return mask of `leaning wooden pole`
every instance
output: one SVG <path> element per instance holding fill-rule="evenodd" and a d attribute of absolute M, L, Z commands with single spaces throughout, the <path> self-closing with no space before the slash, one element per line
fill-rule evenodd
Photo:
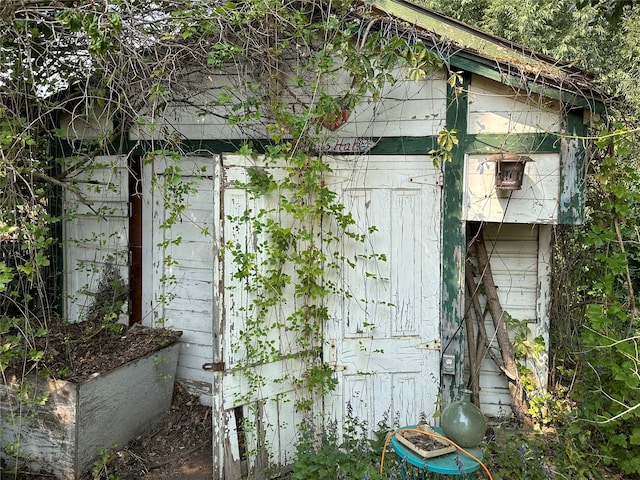
<path fill-rule="evenodd" d="M 469 354 L 472 359 L 469 363 L 470 376 L 469 383 L 470 388 L 473 392 L 472 397 L 476 405 L 480 405 L 479 397 L 480 385 L 480 374 L 481 362 L 487 353 L 494 361 L 499 368 L 502 369 L 501 362 L 495 357 L 491 351 L 487 333 L 484 322 L 485 316 L 478 297 L 478 289 L 475 283 L 471 263 L 467 259 L 465 270 L 465 276 L 467 292 L 467 297 L 469 304 L 465 311 L 465 322 L 469 322 L 467 318 L 473 313 L 472 320 L 475 319 L 475 329 L 477 333 L 474 338 L 470 332 L 474 332 L 473 324 L 466 323 L 468 341 L 475 341 L 475 346 L 469 349 Z M 475 353 L 475 358 L 472 357 L 474 351 Z"/>
<path fill-rule="evenodd" d="M 471 400 L 475 405 L 480 406 L 479 391 L 480 391 L 479 378 L 479 372 L 480 370 L 477 358 L 476 346 L 476 339 L 474 323 L 471 308 L 471 299 L 468 294 L 466 298 L 465 314 L 464 318 L 465 322 L 466 334 L 468 353 L 468 358 L 469 380 L 468 385 L 472 393 Z"/>
<path fill-rule="evenodd" d="M 480 226 L 474 242 L 476 257 L 480 276 L 480 280 L 484 287 L 484 291 L 496 333 L 496 337 L 501 353 L 504 372 L 509 380 L 509 388 L 512 400 L 512 410 L 517 420 L 521 422 L 527 417 L 527 407 L 522 383 L 518 371 L 518 367 L 515 357 L 513 346 L 509 337 L 508 330 L 504 317 L 504 313 L 497 292 L 493 277 L 488 254 L 485 244 L 482 226 Z"/>
<path fill-rule="evenodd" d="M 494 356 L 491 351 L 484 321 L 486 315 L 481 306 L 478 297 L 478 287 L 476 286 L 471 266 L 469 261 L 467 261 L 465 276 L 466 283 L 476 320 L 477 331 L 476 346 L 475 350 L 477 355 L 476 360 L 476 365 L 479 367 L 486 353 L 494 360 L 500 369 L 502 369 L 502 365 Z"/>

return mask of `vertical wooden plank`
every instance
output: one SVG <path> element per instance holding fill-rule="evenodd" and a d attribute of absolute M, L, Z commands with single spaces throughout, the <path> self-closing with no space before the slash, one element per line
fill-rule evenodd
<path fill-rule="evenodd" d="M 391 387 L 389 376 L 384 374 L 368 375 L 346 375 L 343 386 L 343 397 L 346 401 L 340 406 L 341 410 L 334 420 L 338 420 L 338 429 L 342 428 L 345 419 L 349 410 L 354 417 L 370 420 L 373 416 L 375 391 L 390 391 Z"/>
<path fill-rule="evenodd" d="M 537 321 L 533 330 L 534 337 L 541 337 L 544 342 L 546 349 L 540 353 L 540 357 L 532 360 L 532 370 L 535 376 L 539 393 L 541 394 L 547 391 L 548 381 L 549 359 L 549 340 L 550 318 L 551 294 L 551 273 L 553 249 L 552 244 L 552 227 L 547 225 L 540 225 L 538 228 L 538 274 L 536 312 Z"/>
<path fill-rule="evenodd" d="M 389 266 L 392 262 L 382 262 L 364 257 L 376 253 L 381 253 L 374 248 L 376 238 L 383 238 L 391 233 L 392 212 L 390 194 L 386 189 L 344 188 L 344 203 L 357 222 L 358 228 L 364 231 L 368 227 L 374 226 L 379 230 L 370 235 L 369 241 L 359 246 L 347 241 L 342 245 L 344 257 L 356 259 L 357 268 L 345 268 L 341 273 L 342 288 L 356 297 L 356 301 L 342 304 L 342 315 L 340 319 L 345 337 L 354 338 L 366 338 L 376 336 L 388 336 L 390 328 L 389 324 L 392 313 L 390 308 L 379 304 L 379 302 L 393 302 L 392 295 L 387 282 L 372 278 L 362 272 L 370 272 L 386 278 L 390 276 Z M 384 251 L 389 256 L 392 252 Z"/>
<path fill-rule="evenodd" d="M 283 466 L 287 466 L 291 465 L 295 459 L 297 435 L 300 420 L 300 416 L 296 409 L 295 403 L 286 398 L 279 398 L 274 402 L 277 402 L 277 414 L 279 442 L 280 447 L 279 454 L 279 461 L 278 465 Z"/>
<path fill-rule="evenodd" d="M 584 201 L 586 168 L 585 163 L 585 151 L 582 140 L 577 137 L 584 136 L 586 129 L 583 118 L 583 110 L 570 110 L 566 118 L 566 132 L 569 137 L 562 137 L 561 143 L 560 192 L 558 222 L 562 224 L 579 224 L 584 222 Z"/>
<path fill-rule="evenodd" d="M 226 365 L 224 342 L 225 317 L 224 313 L 225 303 L 222 252 L 222 247 L 224 227 L 224 205 L 223 160 L 221 156 L 215 155 L 213 173 L 213 224 L 214 252 L 212 292 L 212 363 L 219 366 L 212 374 L 212 448 L 213 480 L 235 480 L 240 478 L 240 457 L 238 443 L 237 428 L 233 411 L 224 411 L 224 380 Z"/>
<path fill-rule="evenodd" d="M 154 322 L 155 301 L 154 294 L 154 283 L 153 279 L 156 271 L 155 265 L 157 253 L 155 245 L 158 243 L 157 236 L 159 234 L 154 227 L 156 223 L 155 217 L 159 214 L 157 206 L 160 200 L 153 193 L 153 178 L 155 174 L 155 166 L 154 162 L 151 163 L 143 162 L 142 171 L 142 227 L 143 235 L 142 242 L 143 246 L 141 254 L 142 268 L 143 281 L 141 287 L 141 319 L 144 326 L 152 326 Z"/>
<path fill-rule="evenodd" d="M 143 213 L 142 184 L 141 178 L 142 174 L 142 158 L 138 155 L 135 156 L 131 155 L 129 162 L 129 173 L 128 192 L 130 208 L 129 225 L 129 247 L 130 255 L 129 288 L 130 292 L 129 297 L 129 325 L 142 322 L 142 298 L 143 270 L 143 231 L 142 217 Z"/>
<path fill-rule="evenodd" d="M 441 333 L 443 349 L 442 353 L 455 355 L 457 372 L 453 375 L 442 375 L 441 384 L 441 391 L 445 399 L 454 399 L 459 385 L 463 383 L 464 345 L 463 336 L 459 328 L 464 316 L 464 266 L 466 251 L 465 223 L 462 218 L 463 182 L 466 146 L 467 142 L 468 102 L 468 91 L 470 84 L 470 74 L 464 73 L 462 90 L 456 95 L 453 89 L 448 85 L 447 130 L 456 129 L 459 145 L 454 147 L 452 160 L 444 165 L 444 181 L 442 235 L 442 296 Z"/>
<path fill-rule="evenodd" d="M 240 480 L 242 477 L 242 460 L 240 450 L 238 430 L 239 430 L 233 410 L 221 411 L 214 410 L 213 417 L 214 424 L 213 441 L 213 480 Z M 220 427 L 217 432 L 216 427 Z"/>

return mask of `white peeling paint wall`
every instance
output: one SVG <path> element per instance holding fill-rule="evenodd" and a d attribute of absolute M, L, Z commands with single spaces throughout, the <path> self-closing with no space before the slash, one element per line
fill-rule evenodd
<path fill-rule="evenodd" d="M 494 134 L 556 132 L 560 132 L 562 128 L 562 120 L 560 107 L 557 101 L 542 97 L 538 95 L 509 87 L 478 76 L 473 76 L 469 90 L 468 134 Z"/>
<path fill-rule="evenodd" d="M 503 310 L 528 328 L 527 340 L 533 344 L 538 336 L 548 348 L 551 250 L 551 225 L 485 224 L 485 242 L 497 291 Z M 498 417 L 511 415 L 511 399 L 506 378 L 497 367 L 487 352 L 481 362 L 480 381 L 480 398 L 483 410 L 486 414 Z M 548 350 L 537 355 L 529 356 L 523 360 L 528 368 L 532 370 L 539 391 L 546 389 L 548 368 Z M 498 359 L 502 358 L 494 335 L 495 329 L 491 315 L 487 312 L 484 322 L 494 355 Z M 485 309 L 484 295 L 480 295 L 481 305 Z M 480 281 L 476 270 L 475 280 L 476 284 Z"/>
<path fill-rule="evenodd" d="M 105 267 L 110 264 L 117 269 L 125 283 L 129 282 L 128 255 L 129 230 L 128 183 L 128 173 L 125 156 L 98 156 L 93 160 L 91 168 L 82 170 L 68 182 L 73 189 L 64 189 L 64 212 L 68 217 L 63 223 L 64 275 L 65 301 L 64 317 L 71 322 L 83 321 L 95 298 L 95 293 Z M 128 323 L 127 315 L 123 315 L 119 321 Z M 73 191 L 79 192 L 80 196 Z"/>
<path fill-rule="evenodd" d="M 495 186 L 496 163 L 490 160 L 492 155 L 468 155 L 466 159 L 463 198 L 463 217 L 469 221 L 501 222 L 527 224 L 555 224 L 558 220 L 558 195 L 560 188 L 560 155 L 555 153 L 548 154 L 533 154 L 527 155 L 534 161 L 526 162 L 522 188 L 518 190 L 508 191 L 498 191 Z"/>
<path fill-rule="evenodd" d="M 554 224 L 558 222 L 560 192 L 561 188 L 561 164 L 560 153 L 526 154 L 534 161 L 526 162 L 522 189 L 510 191 L 497 191 L 495 185 L 496 162 L 491 161 L 491 154 L 471 154 L 466 157 L 463 201 L 463 217 L 470 221 L 502 222 L 530 224 Z M 561 132 L 562 128 L 561 109 L 557 101 L 505 86 L 474 75 L 469 90 L 468 130 L 470 134 L 494 134 L 498 135 Z M 523 152 L 504 152 L 509 153 L 527 153 Z"/>
<path fill-rule="evenodd" d="M 132 130 L 130 136 L 131 140 L 144 139 L 159 139 L 168 134 L 196 140 L 220 140 L 250 138 L 267 139 L 267 132 L 263 124 L 257 123 L 252 127 L 242 130 L 237 126 L 228 124 L 227 119 L 231 113 L 230 105 L 256 93 L 247 90 L 246 81 L 240 82 L 232 75 L 212 75 L 205 77 L 195 77 L 188 80 L 184 88 L 175 90 L 173 100 L 166 108 L 146 117 L 146 122 Z M 406 136 L 425 136 L 436 135 L 446 125 L 446 78 L 444 70 L 435 72 L 428 78 L 417 82 L 406 80 L 404 72 L 399 70 L 395 73 L 398 80 L 394 85 L 389 84 L 382 90 L 380 99 L 365 98 L 352 110 L 347 123 L 334 132 L 327 130 L 322 133 L 322 138 L 328 141 L 341 138 L 372 138 Z M 346 92 L 352 80 L 335 78 L 337 95 Z M 225 105 L 218 104 L 221 96 L 228 97 L 231 89 L 234 98 Z"/>
<path fill-rule="evenodd" d="M 197 229 L 208 224 L 206 204 L 212 212 L 219 198 L 213 198 L 211 180 L 189 173 L 191 167 L 187 163 L 182 165 L 184 181 L 197 181 L 197 192 L 189 196 L 186 209 L 180 222 L 171 229 L 163 231 L 159 227 L 166 215 L 158 194 L 149 189 L 143 195 L 145 199 L 144 230 L 146 243 L 144 265 L 144 323 L 154 324 L 158 318 L 164 319 L 164 325 L 184 331 L 177 378 L 206 403 L 211 403 L 211 373 L 202 370 L 202 364 L 211 362 L 213 309 L 206 309 L 215 290 L 211 288 L 213 267 L 209 257 L 215 250 L 214 239 L 209 235 L 200 235 Z M 436 135 L 444 127 L 446 119 L 446 77 L 444 71 L 434 73 L 431 77 L 418 82 L 405 80 L 400 70 L 397 75 L 400 81 L 383 89 L 381 100 L 366 99 L 352 111 L 346 124 L 336 131 L 322 130 L 322 141 L 334 146 L 339 142 L 345 143 L 369 138 L 374 145 L 380 137 Z M 194 140 L 221 140 L 245 138 L 249 136 L 266 137 L 266 132 L 261 124 L 246 132 L 227 124 L 228 107 L 216 106 L 216 99 L 232 87 L 237 100 L 244 96 L 245 84 L 234 85 L 234 76 L 217 75 L 204 78 L 194 77 L 174 93 L 175 101 L 155 116 L 147 118 L 148 125 L 132 132 L 131 139 L 157 139 L 168 133 Z M 156 246 L 161 242 L 178 238 L 182 239 L 180 244 L 170 246 L 164 253 Z M 178 281 L 174 284 L 160 285 L 157 279 L 165 274 L 175 276 Z M 178 264 L 167 269 L 162 264 L 162 255 L 170 255 Z M 192 157 L 185 160 L 204 165 L 206 156 L 202 151 L 200 158 Z M 164 307 L 158 300 L 158 295 L 170 296 L 170 300 Z M 369 155 L 363 154 L 357 157 L 360 164 L 368 164 Z M 145 174 L 147 179 L 158 172 L 148 165 Z M 432 169 L 432 158 L 425 156 L 422 160 Z M 438 329 L 440 319 L 434 317 L 431 323 Z M 228 201 L 232 201 L 232 189 L 223 189 L 228 192 Z M 235 157 L 228 156 L 228 164 L 232 167 Z M 364 170 L 355 173 L 361 176 L 368 173 Z M 343 83 L 347 86 L 350 81 L 345 78 Z M 219 208 L 234 208 L 231 204 Z"/>
<path fill-rule="evenodd" d="M 489 154 L 471 154 L 466 156 L 462 211 L 465 221 L 485 222 L 485 240 L 498 293 L 503 309 L 514 318 L 526 323 L 529 330 L 527 340 L 533 343 L 537 336 L 548 346 L 552 225 L 558 223 L 561 186 L 561 153 L 526 154 L 534 161 L 526 163 L 522 189 L 510 191 L 498 191 L 495 186 L 496 163 L 491 161 Z M 558 102 L 532 93 L 514 89 L 474 75 L 469 90 L 468 128 L 470 134 L 542 134 L 562 131 L 562 112 Z M 511 414 L 511 401 L 506 378 L 486 354 L 480 372 L 482 410 L 493 416 L 502 416 Z M 525 365 L 532 370 L 539 392 L 547 388 L 548 350 L 539 355 L 526 357 Z M 493 322 L 488 312 L 484 324 L 490 337 L 494 336 Z M 492 345 L 496 357 L 500 358 L 497 342 L 492 337 Z"/>

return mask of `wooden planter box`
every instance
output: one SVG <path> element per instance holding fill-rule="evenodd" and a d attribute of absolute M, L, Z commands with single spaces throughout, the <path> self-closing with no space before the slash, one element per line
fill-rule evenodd
<path fill-rule="evenodd" d="M 14 386 L 0 383 L 0 457 L 9 465 L 15 465 L 15 461 L 34 472 L 42 471 L 53 474 L 60 480 L 75 480 L 92 468 L 99 450 L 110 449 L 115 446 L 123 446 L 156 423 L 169 412 L 180 343 L 175 343 L 162 349 L 135 360 L 107 373 L 98 375 L 81 383 L 33 377 L 29 383 L 30 398 L 39 398 L 44 392 L 49 391 L 48 400 L 42 406 L 19 400 Z M 13 455 L 7 452 L 8 447 L 13 450 Z"/>

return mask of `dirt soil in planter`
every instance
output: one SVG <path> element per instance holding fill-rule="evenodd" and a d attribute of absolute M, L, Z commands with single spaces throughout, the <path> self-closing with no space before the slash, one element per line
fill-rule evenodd
<path fill-rule="evenodd" d="M 73 382 L 81 382 L 97 374 L 103 374 L 126 363 L 151 353 L 178 340 L 182 332 L 161 328 L 152 328 L 135 325 L 127 330 L 118 331 L 122 324 L 112 324 L 106 325 L 96 322 L 85 321 L 77 323 L 58 323 L 48 326 L 48 335 L 36 338 L 36 348 L 45 352 L 44 365 L 51 376 Z"/>

